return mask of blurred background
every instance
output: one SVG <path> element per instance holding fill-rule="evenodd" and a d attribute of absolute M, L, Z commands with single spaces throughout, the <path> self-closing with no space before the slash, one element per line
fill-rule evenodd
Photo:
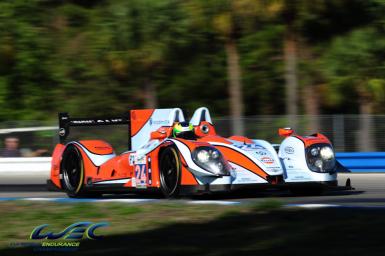
<path fill-rule="evenodd" d="M 299 133 L 310 134 L 319 131 L 330 137 L 338 151 L 385 151 L 385 0 L 152 0 L 28 0 L 0 1 L 0 148 L 10 148 L 7 154 L 11 154 L 15 145 L 21 156 L 48 156 L 56 141 L 57 112 L 68 112 L 74 116 L 114 116 L 131 109 L 181 107 L 189 117 L 197 107 L 207 106 L 210 110 L 219 133 L 226 136 L 234 134 L 280 142 L 276 132 L 279 127 L 291 126 Z M 104 137 L 122 151 L 127 137 L 126 128 L 105 128 L 74 132 L 72 136 Z"/>

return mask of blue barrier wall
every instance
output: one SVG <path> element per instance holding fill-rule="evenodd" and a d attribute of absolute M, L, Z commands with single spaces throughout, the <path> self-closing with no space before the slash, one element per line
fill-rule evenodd
<path fill-rule="evenodd" d="M 366 173 L 385 172 L 385 152 L 350 152 L 352 153 L 344 152 L 336 153 L 336 158 L 339 163 L 345 168 L 346 168 L 345 172 L 361 172 Z M 345 171 L 339 168 L 343 173 Z"/>

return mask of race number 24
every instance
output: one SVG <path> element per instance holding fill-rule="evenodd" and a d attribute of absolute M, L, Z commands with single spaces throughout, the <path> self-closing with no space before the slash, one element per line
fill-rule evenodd
<path fill-rule="evenodd" d="M 137 188 L 145 188 L 146 186 L 147 176 L 147 172 L 146 165 L 144 164 L 137 164 L 135 167 L 135 172 L 136 182 Z"/>

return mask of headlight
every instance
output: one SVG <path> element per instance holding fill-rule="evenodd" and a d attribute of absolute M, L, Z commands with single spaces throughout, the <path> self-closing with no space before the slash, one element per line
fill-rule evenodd
<path fill-rule="evenodd" d="M 315 144 L 306 149 L 306 159 L 308 166 L 311 171 L 324 173 L 325 172 L 334 172 L 335 170 L 336 163 L 335 156 L 334 152 L 332 148 L 329 144 Z"/>
<path fill-rule="evenodd" d="M 216 149 L 212 147 L 198 147 L 193 151 L 192 156 L 195 163 L 202 168 L 216 175 L 220 176 L 229 175 L 229 170 L 228 165 L 223 158 L 222 155 L 219 150 Z"/>
<path fill-rule="evenodd" d="M 325 160 L 329 160 L 334 158 L 334 154 L 333 150 L 329 147 L 326 146 L 321 148 L 320 153 L 321 157 Z"/>
<path fill-rule="evenodd" d="M 312 148 L 310 151 L 311 155 L 313 156 L 317 156 L 319 153 L 319 149 L 317 148 Z"/>
<path fill-rule="evenodd" d="M 208 151 L 204 150 L 200 150 L 199 152 L 198 150 L 197 156 L 197 160 L 202 163 L 207 163 L 209 161 L 210 157 L 210 153 Z"/>

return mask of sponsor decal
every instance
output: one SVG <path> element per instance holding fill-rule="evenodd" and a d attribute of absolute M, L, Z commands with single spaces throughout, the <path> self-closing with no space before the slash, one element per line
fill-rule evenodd
<path fill-rule="evenodd" d="M 267 167 L 268 169 L 268 171 L 276 173 L 281 171 L 281 169 L 278 169 L 274 167 Z"/>
<path fill-rule="evenodd" d="M 111 147 L 105 146 L 94 146 L 94 149 L 105 150 L 111 150 Z"/>
<path fill-rule="evenodd" d="M 75 124 L 92 124 L 96 122 L 93 120 L 73 120 L 72 123 Z"/>
<path fill-rule="evenodd" d="M 142 147 L 142 149 L 149 149 L 154 147 L 158 145 L 158 141 L 154 141 L 156 140 L 152 141 L 151 141 Z"/>
<path fill-rule="evenodd" d="M 166 125 L 168 126 L 169 124 L 169 120 L 153 120 L 153 118 L 151 118 L 149 119 L 149 123 L 152 127 L 152 125 L 163 125 L 167 126 Z"/>
<path fill-rule="evenodd" d="M 59 131 L 59 136 L 65 136 L 66 130 L 64 128 L 60 128 Z"/>
<path fill-rule="evenodd" d="M 234 144 L 232 145 L 240 149 L 247 151 L 254 151 L 260 149 L 265 150 L 265 148 L 259 145 L 255 144 Z"/>
<path fill-rule="evenodd" d="M 135 154 L 130 154 L 129 157 L 129 165 L 132 166 L 134 165 L 135 159 Z"/>
<path fill-rule="evenodd" d="M 265 164 L 273 164 L 274 162 L 274 160 L 272 158 L 268 157 L 263 157 L 259 160 Z"/>
<path fill-rule="evenodd" d="M 288 146 L 284 148 L 285 153 L 289 154 L 293 154 L 294 152 L 294 148 L 289 146 Z"/>
<path fill-rule="evenodd" d="M 14 242 L 10 243 L 10 247 L 16 248 L 25 247 L 31 247 L 34 252 L 51 252 L 56 251 L 64 252 L 77 251 L 80 247 L 80 242 L 79 240 L 87 238 L 88 239 L 101 239 L 105 236 L 100 235 L 99 229 L 97 235 L 95 230 L 105 227 L 110 225 L 106 222 L 85 222 L 77 222 L 70 225 L 66 227 L 62 230 L 58 232 L 53 231 L 51 227 L 47 224 L 43 224 L 38 226 L 33 229 L 29 237 L 32 242 Z"/>
<path fill-rule="evenodd" d="M 71 120 L 71 123 L 74 124 L 80 125 L 95 124 L 100 124 L 100 125 L 113 123 L 114 124 L 124 123 L 126 122 L 124 119 L 120 118 L 113 118 L 109 119 L 91 119 L 75 120 Z"/>
<path fill-rule="evenodd" d="M 262 150 L 257 150 L 255 153 L 258 155 L 262 156 L 267 155 L 267 152 Z"/>
<path fill-rule="evenodd" d="M 135 160 L 135 164 L 138 165 L 146 164 L 146 157 L 145 155 L 137 156 L 136 154 Z"/>
<path fill-rule="evenodd" d="M 147 173 L 146 164 L 137 164 L 136 166 L 135 164 L 135 168 L 136 186 L 138 188 L 146 188 L 147 186 Z"/>
<path fill-rule="evenodd" d="M 95 122 L 100 123 L 110 123 L 110 120 L 105 119 L 107 120 L 100 120 L 100 119 Z"/>

